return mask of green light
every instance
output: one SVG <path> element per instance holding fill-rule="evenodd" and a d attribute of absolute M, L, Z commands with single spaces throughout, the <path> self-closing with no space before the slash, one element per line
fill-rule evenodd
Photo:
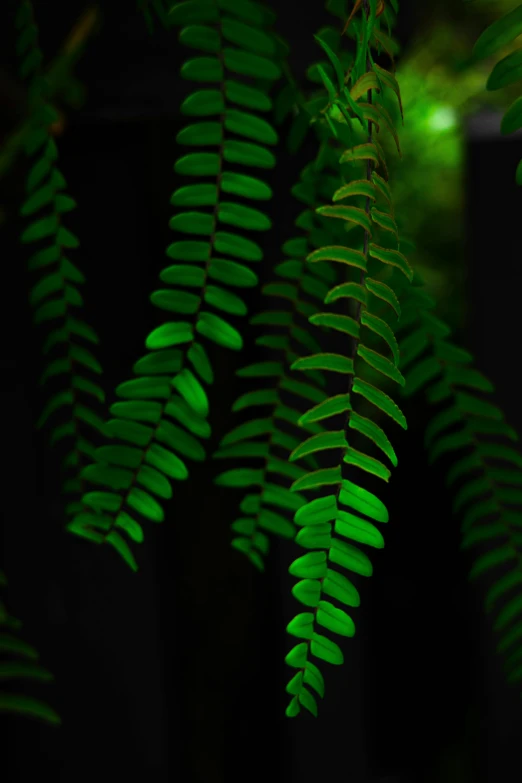
<path fill-rule="evenodd" d="M 440 106 L 433 110 L 428 121 L 429 126 L 432 130 L 441 131 L 452 129 L 456 126 L 457 122 L 456 114 L 453 108 L 448 106 Z"/>

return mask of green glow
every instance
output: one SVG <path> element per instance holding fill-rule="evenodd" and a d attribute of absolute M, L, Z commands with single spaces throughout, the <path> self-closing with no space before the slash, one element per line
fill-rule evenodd
<path fill-rule="evenodd" d="M 457 115 L 451 106 L 441 106 L 440 107 L 434 108 L 431 113 L 428 120 L 428 124 L 431 129 L 435 131 L 441 131 L 453 129 L 457 123 Z"/>

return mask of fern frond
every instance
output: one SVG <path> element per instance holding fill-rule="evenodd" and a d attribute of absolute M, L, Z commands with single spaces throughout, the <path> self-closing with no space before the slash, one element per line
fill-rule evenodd
<path fill-rule="evenodd" d="M 177 160 L 174 171 L 189 181 L 175 190 L 170 203 L 180 210 L 171 218 L 169 226 L 180 236 L 165 251 L 171 262 L 159 275 L 165 287 L 152 293 L 151 303 L 172 318 L 154 329 L 146 339 L 147 354 L 133 367 L 137 377 L 122 384 L 115 391 L 120 400 L 111 407 L 113 418 L 106 427 L 114 442 L 97 450 L 94 464 L 83 470 L 83 477 L 102 487 L 83 495 L 84 508 L 69 525 L 70 531 L 100 543 L 110 542 L 134 570 L 138 566 L 123 534 L 138 544 L 143 538 L 142 519 L 159 522 L 165 517 L 161 501 L 172 497 L 171 481 L 186 479 L 189 472 L 184 459 L 204 460 L 205 452 L 199 439 L 209 438 L 207 385 L 213 383 L 213 372 L 203 340 L 234 350 L 242 349 L 242 336 L 229 319 L 246 314 L 245 300 L 229 289 L 255 286 L 259 280 L 250 266 L 264 257 L 260 245 L 242 232 L 264 232 L 272 226 L 261 205 L 273 196 L 270 187 L 256 174 L 275 165 L 275 158 L 269 148 L 277 142 L 277 133 L 261 115 L 273 106 L 267 92 L 247 84 L 249 79 L 273 81 L 281 75 L 275 59 L 276 45 L 267 27 L 273 22 L 274 14 L 252 0 L 189 0 L 173 6 L 169 12 L 169 26 L 180 26 L 179 40 L 200 55 L 183 62 L 181 76 L 199 85 L 182 103 L 181 112 L 195 121 L 178 132 L 177 143 L 192 150 Z"/>
<path fill-rule="evenodd" d="M 38 429 L 49 423 L 51 427 L 51 445 L 64 441 L 69 449 L 63 465 L 75 474 L 64 482 L 63 491 L 77 498 L 66 506 L 66 514 L 74 514 L 78 509 L 84 483 L 77 477 L 82 465 L 93 456 L 95 447 L 91 441 L 92 432 L 103 433 L 103 420 L 98 413 L 106 395 L 99 382 L 102 369 L 91 348 L 99 342 L 96 333 L 78 314 L 84 302 L 79 288 L 86 278 L 69 257 L 70 252 L 79 246 L 79 239 L 65 227 L 64 215 L 76 207 L 76 203 L 66 192 L 66 182 L 57 165 L 58 151 L 48 127 L 58 118 L 47 97 L 47 83 L 41 68 L 43 57 L 38 44 L 38 34 L 31 3 L 25 0 L 20 4 L 16 20 L 18 31 L 17 52 L 21 61 L 20 74 L 28 80 L 32 111 L 32 128 L 26 139 L 25 148 L 31 166 L 26 185 L 27 197 L 19 213 L 29 222 L 21 235 L 21 242 L 33 250 L 27 265 L 38 277 L 30 292 L 30 301 L 34 309 L 33 322 L 50 327 L 42 350 L 47 363 L 39 384 L 53 389 L 36 425 Z"/>
<path fill-rule="evenodd" d="M 386 434 L 372 419 L 358 415 L 357 395 L 361 396 L 405 429 L 406 419 L 394 401 L 378 387 L 390 379 L 401 387 L 405 381 L 398 368 L 398 348 L 392 328 L 375 314 L 375 307 L 385 298 L 390 308 L 397 307 L 397 296 L 385 281 L 395 268 L 411 283 L 413 273 L 399 247 L 399 239 L 382 148 L 373 134 L 386 127 L 395 135 L 394 127 L 378 101 L 379 82 L 368 51 L 382 39 L 377 0 L 370 0 L 368 13 L 355 20 L 361 33 L 347 88 L 342 63 L 323 41 L 321 45 L 332 65 L 333 79 L 319 69 L 327 94 L 321 111 L 334 137 L 345 143 L 345 150 L 340 159 L 347 180 L 333 196 L 333 203 L 317 209 L 318 213 L 346 226 L 352 241 L 318 248 L 306 258 L 310 264 L 327 261 L 346 271 L 345 289 L 329 291 L 325 303 L 352 299 L 353 307 L 349 315 L 331 310 L 312 317 L 311 323 L 326 325 L 350 339 L 351 349 L 340 354 L 318 353 L 298 359 L 291 368 L 301 370 L 318 369 L 346 376 L 346 391 L 338 405 L 335 396 L 324 401 L 322 422 L 342 415 L 345 424 L 306 439 L 289 457 L 292 462 L 318 450 L 335 453 L 332 466 L 308 473 L 294 482 L 292 491 L 329 492 L 300 506 L 293 521 L 302 529 L 295 540 L 309 552 L 295 560 L 288 571 L 300 580 L 293 588 L 294 596 L 310 610 L 299 614 L 287 625 L 287 632 L 301 640 L 286 657 L 287 664 L 297 670 L 286 689 L 293 696 L 285 714 L 294 718 L 303 707 L 317 715 L 317 702 L 309 687 L 322 697 L 324 692 L 323 677 L 310 656 L 336 665 L 343 662 L 342 648 L 321 631 L 326 630 L 342 636 L 353 636 L 356 627 L 347 612 L 330 601 L 332 597 L 343 606 L 356 606 L 359 602 L 358 593 L 343 571 L 370 577 L 373 567 L 367 554 L 354 543 L 383 548 L 384 540 L 376 524 L 388 522 L 388 511 L 380 499 L 359 484 L 364 472 L 388 482 L 391 473 L 388 466 L 370 452 L 383 453 L 393 466 L 398 461 Z M 368 133 L 364 144 L 354 144 L 350 127 L 355 118 Z M 353 447 L 353 429 L 370 445 L 362 451 Z M 365 365 L 376 377 L 375 386 L 363 379 Z M 381 342 L 370 347 L 368 334 Z M 365 168 L 363 177 L 359 176 L 361 162 Z M 382 165 L 383 177 L 374 170 Z"/>
<path fill-rule="evenodd" d="M 494 629 L 499 635 L 497 650 L 505 656 L 505 668 L 510 682 L 520 682 L 522 678 L 522 455 L 515 445 L 519 439 L 517 432 L 506 422 L 503 412 L 486 397 L 495 390 L 490 381 L 473 366 L 473 355 L 450 341 L 450 328 L 432 313 L 436 302 L 419 288 L 413 288 L 406 293 L 399 333 L 401 337 L 401 364 L 407 382 L 402 394 L 409 396 L 422 390 L 429 405 L 444 405 L 430 420 L 425 430 L 425 441 L 430 465 L 446 454 L 454 459 L 445 479 L 454 494 L 452 511 L 461 517 L 462 549 L 478 546 L 479 552 L 469 574 L 471 580 L 486 574 L 490 583 L 485 602 L 486 611 L 495 613 Z"/>
<path fill-rule="evenodd" d="M 32 681 L 48 682 L 54 679 L 52 674 L 39 665 L 39 653 L 31 646 L 19 638 L 17 633 L 21 626 L 20 621 L 9 615 L 2 600 L 0 600 L 0 680 L 9 682 Z M 0 712 L 4 712 L 21 715 L 41 720 L 47 723 L 57 725 L 61 723 L 61 719 L 54 710 L 45 703 L 33 697 L 9 689 L 0 691 Z M 5 586 L 7 582 L 4 573 L 0 570 L 0 586 Z"/>
<path fill-rule="evenodd" d="M 494 54 L 517 38 L 522 31 L 522 3 L 488 26 L 479 37 L 475 44 L 472 55 L 474 61 L 488 57 Z M 518 48 L 496 63 L 489 76 L 486 85 L 486 89 L 491 91 L 501 89 L 518 81 L 522 78 L 522 49 Z M 501 121 L 500 131 L 504 135 L 510 134 L 522 128 L 522 96 L 515 99 L 506 111 Z M 518 185 L 522 185 L 522 159 L 517 166 L 515 178 Z"/>
<path fill-rule="evenodd" d="M 320 343 L 300 325 L 301 318 L 308 319 L 316 313 L 331 284 L 335 281 L 335 270 L 326 264 L 318 264 L 309 271 L 306 267 L 305 258 L 310 250 L 321 243 L 328 222 L 308 208 L 297 222 L 309 226 L 304 235 L 290 239 L 283 244 L 282 251 L 289 257 L 273 269 L 279 279 L 264 286 L 261 292 L 270 298 L 273 308 L 255 315 L 250 323 L 278 331 L 261 335 L 255 344 L 268 348 L 271 359 L 248 365 L 237 372 L 240 377 L 259 379 L 260 387 L 242 394 L 231 408 L 236 412 L 261 407 L 264 414 L 258 418 L 251 418 L 236 427 L 223 438 L 214 458 L 231 459 L 262 458 L 261 466 L 256 468 L 233 468 L 220 474 L 215 480 L 219 486 L 256 488 L 244 497 L 240 507 L 243 516 L 232 523 L 232 531 L 240 535 L 233 538 L 232 546 L 243 552 L 259 570 L 264 570 L 263 556 L 268 553 L 269 541 L 266 532 L 292 539 L 296 529 L 287 516 L 289 511 L 295 512 L 304 501 L 303 497 L 289 492 L 290 482 L 305 475 L 305 469 L 288 463 L 289 454 L 298 446 L 299 419 L 303 400 L 320 404 L 326 399 L 324 375 L 313 371 L 308 372 L 305 383 L 295 377 L 289 368 L 303 349 L 320 351 Z M 327 192 L 331 197 L 331 179 L 323 169 L 319 157 L 302 171 L 300 181 L 292 190 L 294 197 L 313 208 L 317 197 Z M 322 432 L 321 425 L 310 423 L 302 426 L 311 434 Z M 318 467 L 314 457 L 310 456 L 307 461 L 311 467 Z"/>

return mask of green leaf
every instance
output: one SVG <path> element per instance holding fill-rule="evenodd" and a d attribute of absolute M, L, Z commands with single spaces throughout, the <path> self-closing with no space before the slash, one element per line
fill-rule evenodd
<path fill-rule="evenodd" d="M 188 351 L 187 352 L 187 357 L 200 377 L 209 385 L 213 384 L 214 376 L 213 371 L 205 349 L 200 343 L 193 342 Z"/>
<path fill-rule="evenodd" d="M 389 480 L 391 473 L 389 469 L 381 462 L 349 446 L 343 457 L 343 461 L 348 464 L 353 465 L 365 471 L 378 477 L 387 482 Z"/>
<path fill-rule="evenodd" d="M 500 564 L 517 557 L 516 553 L 513 547 L 509 546 L 503 546 L 490 551 L 485 554 L 478 557 L 470 570 L 468 577 L 470 581 L 479 576 L 486 571 Z"/>
<path fill-rule="evenodd" d="M 286 627 L 286 632 L 299 638 L 310 639 L 312 638 L 314 631 L 313 629 L 314 617 L 313 613 L 307 612 L 296 615 Z"/>
<path fill-rule="evenodd" d="M 205 418 L 208 416 L 209 406 L 207 395 L 200 383 L 189 368 L 185 368 L 173 379 L 172 384 L 178 391 L 182 397 L 198 416 Z"/>
<path fill-rule="evenodd" d="M 353 374 L 353 360 L 339 354 L 329 353 L 322 353 L 300 358 L 293 362 L 291 366 L 291 370 L 327 370 L 347 374 Z"/>
<path fill-rule="evenodd" d="M 247 142 L 232 140 L 226 140 L 223 145 L 223 157 L 227 162 L 241 165 L 264 168 L 274 168 L 276 163 L 275 157 L 273 153 L 258 145 Z M 229 121 L 229 130 L 233 130 L 234 127 L 240 129 L 240 133 L 250 138 L 257 138 L 260 134 L 258 133 L 254 136 L 248 132 L 248 126 L 238 121 L 236 117 Z M 217 174 L 219 165 L 216 165 L 215 169 L 212 173 Z M 218 164 L 219 160 L 217 154 L 214 155 Z"/>
<path fill-rule="evenodd" d="M 323 450 L 335 448 L 346 448 L 347 445 L 344 430 L 338 431 L 330 431 L 321 433 L 314 435 L 307 439 L 290 454 L 289 460 L 294 461 L 302 458 L 312 453 Z"/>
<path fill-rule="evenodd" d="M 258 281 L 258 276 L 247 267 L 232 261 L 218 259 L 212 261 L 208 270 L 209 277 L 225 284 L 240 287 L 252 287 L 257 285 Z"/>
<path fill-rule="evenodd" d="M 316 250 L 307 256 L 306 261 L 313 263 L 321 261 L 332 261 L 344 264 L 367 272 L 366 257 L 361 251 L 346 247 L 340 246 L 326 246 Z"/>
<path fill-rule="evenodd" d="M 194 0 L 186 0 L 188 1 L 176 4 L 171 7 L 168 13 L 168 25 L 179 25 L 184 26 L 201 22 L 206 23 L 216 23 L 219 19 L 219 10 L 217 5 L 213 5 L 209 3 L 201 3 Z"/>
<path fill-rule="evenodd" d="M 353 411 L 349 418 L 349 426 L 364 435 L 375 443 L 386 455 L 394 467 L 397 467 L 398 461 L 394 450 L 385 432 L 376 424 L 371 420 L 360 415 Z"/>
<path fill-rule="evenodd" d="M 300 703 L 310 712 L 317 718 L 318 713 L 316 701 L 314 697 L 307 689 L 303 688 L 300 692 L 298 698 Z"/>
<path fill-rule="evenodd" d="M 357 207 L 350 205 L 339 205 L 335 204 L 320 207 L 316 209 L 316 213 L 324 217 L 335 218 L 355 223 L 371 235 L 372 231 L 372 226 L 370 218 L 367 212 Z"/>
<path fill-rule="evenodd" d="M 264 483 L 264 471 L 259 469 L 241 468 L 226 471 L 220 474 L 215 480 L 215 484 L 219 486 L 234 487 L 246 487 L 254 485 L 262 486 Z"/>
<path fill-rule="evenodd" d="M 277 64 L 272 60 L 262 56 L 239 49 L 234 49 L 230 47 L 224 47 L 222 51 L 225 66 L 228 70 L 238 74 L 256 79 L 277 80 L 281 74 L 281 70 Z"/>
<path fill-rule="evenodd" d="M 295 584 L 292 589 L 292 593 L 296 599 L 306 606 L 312 607 L 314 608 L 318 606 L 321 594 L 321 584 L 318 580 L 312 579 L 304 579 Z"/>
<path fill-rule="evenodd" d="M 194 434 L 201 438 L 209 438 L 211 434 L 211 429 L 209 423 L 205 419 L 200 417 L 184 400 L 174 395 L 168 402 L 165 407 L 165 413 L 181 423 Z"/>
<path fill-rule="evenodd" d="M 142 465 L 136 476 L 136 481 L 148 490 L 156 494 L 160 497 L 167 500 L 172 497 L 172 488 L 167 478 L 154 468 L 150 467 L 146 465 Z M 130 533 L 129 522 L 127 521 L 126 526 L 127 532 Z"/>
<path fill-rule="evenodd" d="M 310 409 L 300 417 L 298 422 L 299 426 L 305 426 L 310 423 L 322 420 L 351 410 L 350 394 L 341 394 L 327 399 Z"/>
<path fill-rule="evenodd" d="M 0 695 L 0 712 L 8 712 L 36 718 L 55 725 L 61 724 L 61 719 L 54 710 L 44 703 L 36 699 L 24 695 L 2 692 Z"/>
<path fill-rule="evenodd" d="M 220 158 L 218 153 L 198 153 L 200 152 L 186 155 L 178 159 L 174 167 L 175 173 L 187 176 L 217 176 L 220 169 Z"/>
<path fill-rule="evenodd" d="M 152 443 L 146 451 L 145 461 L 163 473 L 170 478 L 177 480 L 183 480 L 189 477 L 188 470 L 183 462 L 174 454 L 156 443 Z"/>
<path fill-rule="evenodd" d="M 48 183 L 47 183 L 41 187 L 30 195 L 28 199 L 25 201 L 20 210 L 20 215 L 27 216 L 32 214 L 48 204 L 52 201 L 55 195 L 54 188 Z"/>
<path fill-rule="evenodd" d="M 217 30 L 207 26 L 201 25 L 190 25 L 183 28 L 179 34 L 179 41 L 185 45 L 198 50 L 212 53 L 219 51 L 221 43 L 219 34 Z"/>
<path fill-rule="evenodd" d="M 93 492 L 85 493 L 82 499 L 83 503 L 91 507 L 97 511 L 102 510 L 112 512 L 119 511 L 122 501 L 118 494 L 106 492 Z"/>
<path fill-rule="evenodd" d="M 275 53 L 275 45 L 273 39 L 265 32 L 250 25 L 239 22 L 228 17 L 224 17 L 221 24 L 221 31 L 223 36 L 226 40 L 243 48 L 247 48 L 255 52 L 262 54 L 271 55 Z"/>
<path fill-rule="evenodd" d="M 198 82 L 221 82 L 223 78 L 223 67 L 219 59 L 215 57 L 197 57 L 184 62 L 180 70 L 181 76 L 186 79 Z"/>
<path fill-rule="evenodd" d="M 382 535 L 378 529 L 372 524 L 358 516 L 339 509 L 335 523 L 335 531 L 337 534 L 358 542 L 380 549 L 384 548 L 384 540 Z"/>
<path fill-rule="evenodd" d="M 504 47 L 516 38 L 522 33 L 522 6 L 518 5 L 515 9 L 496 20 L 485 29 L 479 37 L 473 48 L 472 56 L 474 60 L 482 59 L 490 56 Z"/>
<path fill-rule="evenodd" d="M 506 135 L 514 132 L 518 130 L 522 127 L 522 97 L 517 97 L 502 117 L 500 129 L 501 134 Z"/>
<path fill-rule="evenodd" d="M 247 198 L 261 200 L 269 200 L 272 196 L 272 189 L 262 181 L 256 178 L 234 172 L 224 172 L 221 179 L 221 189 L 225 192 Z"/>
<path fill-rule="evenodd" d="M 226 97 L 230 102 L 235 103 L 243 108 L 250 109 L 257 111 L 269 111 L 273 105 L 269 95 L 256 88 L 248 86 L 235 80 L 227 79 L 224 84 Z"/>
<path fill-rule="evenodd" d="M 133 479 L 133 473 L 129 470 L 121 468 L 110 467 L 106 465 L 95 464 L 84 467 L 79 476 L 96 484 L 101 484 L 114 490 L 128 489 Z"/>
<path fill-rule="evenodd" d="M 335 496 L 331 495 L 315 499 L 307 503 L 299 508 L 295 515 L 294 520 L 295 524 L 302 526 L 311 526 L 320 525 L 335 519 L 337 512 L 337 505 Z"/>
<path fill-rule="evenodd" d="M 367 277 L 365 279 L 365 285 L 369 292 L 373 294 L 373 295 L 389 304 L 396 314 L 399 319 L 401 315 L 401 309 L 399 301 L 394 291 L 388 286 L 380 281 Z"/>
<path fill-rule="evenodd" d="M 358 393 L 389 416 L 404 429 L 407 430 L 407 423 L 403 413 L 390 397 L 379 389 L 361 379 L 356 377 L 354 381 L 352 389 L 354 393 Z"/>
<path fill-rule="evenodd" d="M 167 256 L 175 260 L 192 261 L 198 261 L 207 262 L 211 255 L 211 246 L 209 242 L 203 241 L 186 240 L 173 243 L 169 245 L 166 251 Z M 167 271 L 173 268 L 178 268 L 176 264 L 175 267 L 169 267 Z"/>
<path fill-rule="evenodd" d="M 323 524 L 321 525 L 307 526 L 302 528 L 297 534 L 295 538 L 296 543 L 307 549 L 329 549 L 331 541 L 331 524 Z"/>
<path fill-rule="evenodd" d="M 314 35 L 314 39 L 322 48 L 326 54 L 332 65 L 336 74 L 338 91 L 342 89 L 344 85 L 344 70 L 340 61 L 336 54 L 332 50 L 326 41 L 318 35 Z"/>
<path fill-rule="evenodd" d="M 311 552 L 296 559 L 290 566 L 288 570 L 291 575 L 303 579 L 323 579 L 326 575 L 327 569 L 326 556 L 325 552 Z"/>
<path fill-rule="evenodd" d="M 402 374 L 390 360 L 373 350 L 359 343 L 357 347 L 357 355 L 361 357 L 368 365 L 384 375 L 402 386 L 404 386 L 406 382 Z"/>
<path fill-rule="evenodd" d="M 223 137 L 223 130 L 220 122 L 208 121 L 202 121 L 186 126 L 177 133 L 176 140 L 177 144 L 191 146 L 218 146 L 222 143 Z"/>
<path fill-rule="evenodd" d="M 365 553 L 342 540 L 332 539 L 332 544 L 328 554 L 330 561 L 341 566 L 346 570 L 350 570 L 363 576 L 371 576 L 373 572 L 373 568 L 371 562 Z"/>
<path fill-rule="evenodd" d="M 184 233 L 193 234 L 209 235 L 213 234 L 215 226 L 215 220 L 212 214 L 192 211 L 194 212 L 182 212 L 172 217 L 169 222 L 169 226 L 172 230 Z"/>
<path fill-rule="evenodd" d="M 365 179 L 363 180 L 354 180 L 342 186 L 335 191 L 332 197 L 332 201 L 336 202 L 349 197 L 365 196 L 375 201 L 377 196 L 375 185 L 370 181 Z"/>
<path fill-rule="evenodd" d="M 304 677 L 303 679 L 304 683 L 311 686 L 318 694 L 322 699 L 324 696 L 324 680 L 322 675 L 318 668 L 310 661 L 307 661 L 305 665 Z"/>
<path fill-rule="evenodd" d="M 159 425 L 156 431 L 155 438 L 177 452 L 186 457 L 195 461 L 205 461 L 205 450 L 196 438 L 177 426 L 167 421 L 162 421 Z"/>
<path fill-rule="evenodd" d="M 152 375 L 159 374 L 167 376 L 172 375 L 180 371 L 183 363 L 183 355 L 181 351 L 177 349 L 172 350 L 166 349 L 148 353 L 134 364 L 133 371 L 138 375 Z"/>
<path fill-rule="evenodd" d="M 305 641 L 297 645 L 287 654 L 285 658 L 285 662 L 290 666 L 294 668 L 304 668 L 306 662 L 308 650 L 308 645 Z"/>
<path fill-rule="evenodd" d="M 250 207 L 230 202 L 222 202 L 219 206 L 217 211 L 218 219 L 220 222 L 242 228 L 246 230 L 252 230 L 263 231 L 271 228 L 271 220 L 262 212 Z"/>
<path fill-rule="evenodd" d="M 266 530 L 284 538 L 293 538 L 295 531 L 294 525 L 287 519 L 280 514 L 267 509 L 262 509 L 259 514 L 258 521 L 259 526 Z"/>
<path fill-rule="evenodd" d="M 222 288 L 212 285 L 208 285 L 205 290 L 204 299 L 206 303 L 216 308 L 235 315 L 245 315 L 247 311 L 246 305 L 242 299 L 236 295 Z"/>
<path fill-rule="evenodd" d="M 162 408 L 160 404 L 152 402 L 131 401 L 129 402 L 118 402 L 111 405 L 110 410 L 111 415 L 120 418 L 125 418 L 140 421 L 147 421 L 155 424 L 160 420 Z"/>
<path fill-rule="evenodd" d="M 127 446 L 114 446 L 104 446 L 100 447 L 95 450 L 95 459 L 100 462 L 106 462 L 121 466 L 133 468 L 138 467 L 141 461 L 142 453 L 140 449 Z"/>
<path fill-rule="evenodd" d="M 411 283 L 413 279 L 413 272 L 405 256 L 399 251 L 381 247 L 373 243 L 369 243 L 369 255 L 387 265 L 399 269 Z"/>
<path fill-rule="evenodd" d="M 106 427 L 106 432 L 109 437 L 116 437 L 129 442 L 138 446 L 147 446 L 153 436 L 154 431 L 152 427 L 145 426 L 134 421 L 129 421 L 118 419 L 112 419 L 107 422 Z"/>
<path fill-rule="evenodd" d="M 56 215 L 51 215 L 32 222 L 23 232 L 20 237 L 21 243 L 29 243 L 42 240 L 43 239 L 55 235 L 58 230 L 58 219 Z"/>
<path fill-rule="evenodd" d="M 286 690 L 288 693 L 295 694 L 299 693 L 302 687 L 303 679 L 303 671 L 299 671 L 286 686 Z"/>
<path fill-rule="evenodd" d="M 364 160 L 372 161 L 375 165 L 379 165 L 380 161 L 378 151 L 376 147 L 373 143 L 365 143 L 354 146 L 348 149 L 344 152 L 339 160 L 341 164 L 354 162 Z"/>
<path fill-rule="evenodd" d="M 214 206 L 217 202 L 218 192 L 217 185 L 212 183 L 199 183 L 201 184 L 189 185 L 176 189 L 170 199 L 171 206 L 190 207 Z"/>
<path fill-rule="evenodd" d="M 385 505 L 372 493 L 344 478 L 339 496 L 340 503 L 364 514 L 374 520 L 379 522 L 386 523 L 389 521 L 389 515 Z"/>
<path fill-rule="evenodd" d="M 341 482 L 341 473 L 340 466 L 337 467 L 317 470 L 310 473 L 294 482 L 291 487 L 291 491 L 302 491 L 326 485 L 337 484 Z"/>
<path fill-rule="evenodd" d="M 331 313 L 317 313 L 309 318 L 309 322 L 317 326 L 323 326 L 335 329 L 357 339 L 359 338 L 360 330 L 359 324 L 352 318 L 348 316 Z"/>
<path fill-rule="evenodd" d="M 272 418 L 259 418 L 257 419 L 252 419 L 236 427 L 223 437 L 220 444 L 221 447 L 247 439 L 272 432 L 274 428 L 274 423 Z"/>
<path fill-rule="evenodd" d="M 260 247 L 254 242 L 243 237 L 231 233 L 217 231 L 214 236 L 214 246 L 217 252 L 226 255 L 232 255 L 246 261 L 260 261 L 263 257 Z"/>
<path fill-rule="evenodd" d="M 207 116 L 221 114 L 225 111 L 225 105 L 223 96 L 220 90 L 207 89 L 209 90 L 199 90 L 192 93 L 182 102 L 180 109 L 181 113 L 187 116 Z"/>
<path fill-rule="evenodd" d="M 189 342 L 193 339 L 193 325 L 189 322 L 179 321 L 181 322 L 169 322 L 158 327 L 148 334 L 145 344 L 147 349 L 154 350 L 165 348 Z"/>
<path fill-rule="evenodd" d="M 336 90 L 334 85 L 328 75 L 320 64 L 317 64 L 314 66 L 327 91 L 330 104 L 334 102 L 336 97 Z"/>
<path fill-rule="evenodd" d="M 276 506 L 287 511 L 296 511 L 305 502 L 304 498 L 296 493 L 292 492 L 284 487 L 279 487 L 274 484 L 266 483 L 263 498 L 265 503 L 269 506 Z"/>
<path fill-rule="evenodd" d="M 136 400 L 147 398 L 159 398 L 167 399 L 170 395 L 170 379 L 162 377 L 154 378 L 145 377 L 131 380 L 118 385 L 115 391 L 116 395 L 127 399 Z"/>
<path fill-rule="evenodd" d="M 217 315 L 204 311 L 200 311 L 198 320 L 196 324 L 196 330 L 201 334 L 219 345 L 235 350 L 240 350 L 243 346 L 243 341 L 240 333 L 223 319 Z"/>
<path fill-rule="evenodd" d="M 355 633 L 355 626 L 351 618 L 341 609 L 337 608 L 328 601 L 323 600 L 319 602 L 316 617 L 317 622 L 325 628 L 333 632 L 343 636 L 352 637 Z"/>
<path fill-rule="evenodd" d="M 495 584 L 490 587 L 486 596 L 486 611 L 489 613 L 493 608 L 496 601 L 506 592 L 517 586 L 522 585 L 522 574 L 515 570 L 509 572 L 495 581 Z"/>
<path fill-rule="evenodd" d="M 393 332 L 386 322 L 374 315 L 364 310 L 361 315 L 361 323 L 376 334 L 380 336 L 387 344 L 392 354 L 394 363 L 398 367 L 400 357 L 399 348 L 395 336 Z"/>
<path fill-rule="evenodd" d="M 269 123 L 265 120 L 249 113 L 233 109 L 226 109 L 225 114 L 225 128 L 229 131 L 245 137 L 259 143 L 269 145 L 275 145 L 278 141 L 278 136 L 276 132 Z M 206 113 L 221 113 L 221 111 L 217 112 L 208 112 Z"/>
<path fill-rule="evenodd" d="M 357 590 L 350 580 L 343 575 L 329 568 L 328 567 L 326 577 L 322 583 L 322 592 L 349 606 L 356 607 L 360 605 L 360 597 Z"/>
<path fill-rule="evenodd" d="M 321 634 L 315 633 L 314 632 L 310 646 L 311 651 L 314 656 L 332 664 L 340 665 L 345 661 L 341 650 L 337 644 Z"/>
<path fill-rule="evenodd" d="M 106 536 L 106 541 L 110 543 L 128 564 L 135 573 L 139 569 L 130 549 L 124 540 L 117 531 L 113 530 Z"/>
<path fill-rule="evenodd" d="M 115 526 L 125 531 L 129 538 L 137 543 L 143 542 L 144 538 L 143 531 L 141 527 L 130 515 L 125 512 L 120 512 L 115 521 Z"/>

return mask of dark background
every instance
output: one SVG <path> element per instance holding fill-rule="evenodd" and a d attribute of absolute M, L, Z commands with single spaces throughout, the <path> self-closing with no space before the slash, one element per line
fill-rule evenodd
<path fill-rule="evenodd" d="M 459 531 L 444 484 L 445 463 L 429 469 L 421 440 L 427 411 L 418 403 L 406 409 L 410 432 L 394 437 L 400 463 L 384 498 L 390 511 L 385 550 L 372 553 L 374 576 L 361 585 L 363 606 L 353 612 L 358 634 L 344 644 L 345 666 L 325 667 L 326 696 L 317 720 L 307 714 L 293 721 L 284 717 L 289 670 L 282 661 L 290 645 L 284 629 L 296 610 L 287 569 L 296 552 L 291 544 L 274 541 L 263 577 L 229 543 L 229 524 L 236 516 L 239 494 L 214 488 L 211 480 L 223 466 L 193 464 L 189 483 L 178 483 L 162 526 L 147 525 L 138 555 L 140 570 L 134 575 L 113 551 L 64 534 L 58 460 L 34 425 L 43 401 L 36 384 L 41 369 L 40 336 L 33 327 L 26 293 L 30 282 L 18 243 L 17 209 L 23 195 L 25 169 L 21 161 L 0 184 L 3 209 L 1 359 L 3 566 L 9 578 L 8 602 L 11 612 L 24 620 L 24 637 L 40 650 L 42 663 L 56 674 L 56 684 L 35 689 L 63 716 L 63 726 L 56 730 L 24 719 L 2 718 L 0 736 L 6 741 L 0 759 L 6 783 L 44 778 L 69 783 L 115 780 L 198 783 L 237 783 L 252 780 L 357 783 L 411 782 L 428 783 L 498 783 L 512 779 L 517 766 L 522 714 L 518 692 L 505 686 L 491 631 L 482 611 L 483 585 L 469 587 L 466 576 L 470 561 L 459 552 Z M 157 321 L 149 300 L 171 238 L 169 197 L 174 188 L 175 134 L 186 122 L 178 113 L 186 88 L 177 71 L 184 55 L 174 33 L 158 30 L 152 38 L 130 2 L 106 4 L 103 27 L 91 42 L 76 72 L 88 88 L 85 108 L 68 116 L 66 132 L 58 140 L 61 169 L 79 206 L 66 223 L 82 240 L 74 259 L 86 274 L 87 319 L 103 338 L 98 352 L 110 404 L 116 384 L 131 377 L 132 364 L 144 351 L 144 337 Z M 509 224 L 520 198 L 512 175 L 522 152 L 521 144 L 493 138 L 467 141 L 467 268 L 471 318 L 461 340 L 498 387 L 496 400 L 518 432 L 522 426 L 518 389 L 509 364 L 518 333 L 519 244 Z M 263 240 L 265 255 L 259 273 L 265 281 L 299 208 L 288 192 L 313 150 L 312 144 L 294 158 L 282 153 L 268 179 L 275 193 L 270 209 L 276 226 Z M 229 406 L 244 388 L 233 373 L 255 355 L 248 348 L 258 333 L 243 323 L 246 349 L 241 355 L 215 350 L 216 383 L 212 392 L 210 453 L 235 422 Z M 311 61 L 312 35 L 327 17 L 321 4 L 278 4 L 281 31 L 292 46 L 292 65 L 300 74 Z M 47 1 L 34 3 L 44 52 L 54 53 L 84 5 L 76 1 L 52 9 Z M 416 3 L 402 1 L 398 37 L 405 45 L 416 23 Z M 12 30 L 5 8 L 2 33 L 7 73 L 16 74 Z M 249 297 L 252 312 L 261 309 L 258 289 Z"/>

